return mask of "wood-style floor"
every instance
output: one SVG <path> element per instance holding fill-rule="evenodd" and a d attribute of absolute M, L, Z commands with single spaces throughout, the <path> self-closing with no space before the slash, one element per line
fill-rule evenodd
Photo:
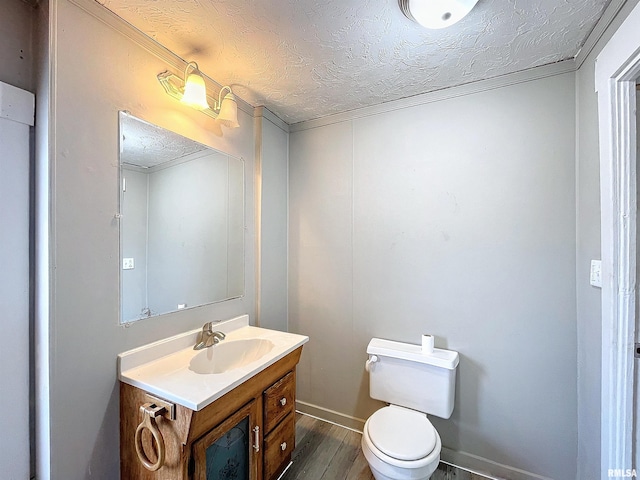
<path fill-rule="evenodd" d="M 314 418 L 309 416 L 296 413 L 296 445 L 292 457 L 293 464 L 280 480 L 374 480 L 360 446 L 361 437 L 359 433 Z"/>
<path fill-rule="evenodd" d="M 360 447 L 361 434 L 296 412 L 296 445 L 292 457 L 293 464 L 279 480 L 375 480 Z M 430 480 L 487 480 L 485 477 L 449 466 L 441 463 Z"/>

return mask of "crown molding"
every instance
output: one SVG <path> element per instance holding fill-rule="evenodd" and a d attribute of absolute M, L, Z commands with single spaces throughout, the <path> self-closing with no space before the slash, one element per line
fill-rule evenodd
<path fill-rule="evenodd" d="M 290 132 L 295 132 L 305 130 L 393 111 L 455 98 L 531 81 L 577 71 L 575 59 L 569 59 L 563 61 L 499 76 L 413 96 L 376 105 L 297 123 L 290 125 Z"/>
<path fill-rule="evenodd" d="M 188 62 L 183 59 L 114 13 L 96 0 L 69 0 L 69 2 L 78 7 L 105 24 L 112 28 L 167 64 L 170 70 L 177 74 L 182 74 Z M 238 105 L 238 108 L 248 115 L 253 116 L 254 112 L 254 107 L 235 94 Z M 218 93 L 223 86 L 202 72 L 208 90 Z"/>
<path fill-rule="evenodd" d="M 261 117 L 266 119 L 288 134 L 290 130 L 290 126 L 267 108 L 268 107 L 263 106 L 259 106 L 254 108 L 254 117 Z"/>
<path fill-rule="evenodd" d="M 576 63 L 576 69 L 580 68 L 586 59 L 596 46 L 598 42 L 615 19 L 622 8 L 629 0 L 611 0 L 611 1 L 598 21 L 588 36 L 583 45 L 576 55 L 575 59 Z"/>

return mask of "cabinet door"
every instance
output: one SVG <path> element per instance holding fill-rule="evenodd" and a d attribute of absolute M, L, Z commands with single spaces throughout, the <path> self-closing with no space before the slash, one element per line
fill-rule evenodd
<path fill-rule="evenodd" d="M 243 407 L 218 426 L 212 430 L 194 444 L 193 453 L 195 463 L 194 474 L 194 480 L 257 480 L 262 437 L 262 433 L 259 429 L 258 418 L 259 407 L 258 402 L 254 400 Z"/>

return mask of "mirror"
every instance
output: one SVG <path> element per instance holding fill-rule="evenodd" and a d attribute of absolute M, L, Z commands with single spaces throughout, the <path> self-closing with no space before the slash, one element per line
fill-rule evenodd
<path fill-rule="evenodd" d="M 244 165 L 242 159 L 236 158 L 136 118 L 125 112 L 120 112 L 120 251 L 121 323 L 240 297 L 244 294 Z"/>

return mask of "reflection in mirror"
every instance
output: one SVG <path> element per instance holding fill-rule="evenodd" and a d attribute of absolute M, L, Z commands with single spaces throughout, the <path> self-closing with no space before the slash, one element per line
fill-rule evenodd
<path fill-rule="evenodd" d="M 120 215 L 121 323 L 239 297 L 244 294 L 244 170 L 243 161 L 136 118 L 125 112 L 120 112 Z"/>

